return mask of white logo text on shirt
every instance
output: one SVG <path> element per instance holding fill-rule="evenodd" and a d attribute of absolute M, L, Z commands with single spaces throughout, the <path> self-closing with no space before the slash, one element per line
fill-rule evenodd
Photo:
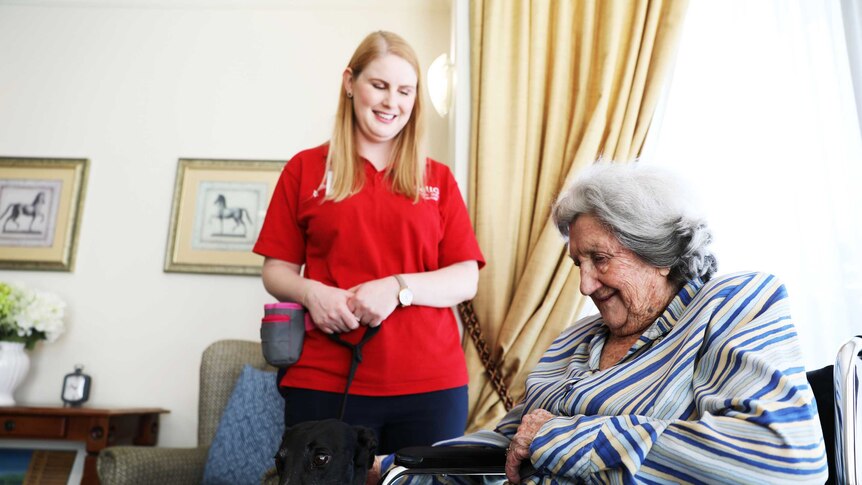
<path fill-rule="evenodd" d="M 426 186 L 420 190 L 420 195 L 424 200 L 428 200 L 439 201 L 440 195 L 440 188 L 433 186 Z"/>

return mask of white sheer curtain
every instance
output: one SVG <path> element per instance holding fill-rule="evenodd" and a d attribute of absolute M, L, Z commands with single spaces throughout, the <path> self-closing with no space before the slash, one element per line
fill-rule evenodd
<path fill-rule="evenodd" d="M 862 125 L 862 0 L 841 0 L 842 14 L 851 72 L 856 100 L 857 113 L 860 125 Z"/>
<path fill-rule="evenodd" d="M 862 140 L 852 86 L 839 0 L 823 1 L 791 0 L 723 0 L 691 2 L 675 69 L 662 111 L 655 121 L 641 161 L 671 167 L 691 183 L 713 227 L 720 274 L 740 270 L 760 270 L 777 274 L 785 283 L 791 296 L 793 316 L 803 348 L 806 368 L 811 369 L 832 363 L 839 345 L 853 335 L 862 333 Z"/>

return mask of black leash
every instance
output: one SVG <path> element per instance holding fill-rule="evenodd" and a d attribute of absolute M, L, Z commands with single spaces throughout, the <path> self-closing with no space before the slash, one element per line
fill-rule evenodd
<path fill-rule="evenodd" d="M 352 354 L 351 362 L 346 384 L 340 412 L 338 419 L 342 421 L 345 413 L 349 390 L 356 371 L 358 366 L 362 361 L 362 348 L 372 337 L 378 333 L 382 325 L 374 327 L 367 327 L 363 336 L 359 342 L 355 344 L 350 343 L 341 339 L 337 333 L 327 334 L 330 339 L 339 344 L 346 347 L 351 350 Z"/>

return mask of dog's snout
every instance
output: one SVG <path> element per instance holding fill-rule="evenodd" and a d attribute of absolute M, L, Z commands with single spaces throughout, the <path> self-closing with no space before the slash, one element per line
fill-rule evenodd
<path fill-rule="evenodd" d="M 301 422 L 286 429 L 276 456 L 279 485 L 364 485 L 369 468 L 373 462 L 376 445 L 376 439 L 373 430 L 358 426 L 354 427 L 340 421 L 331 420 Z"/>

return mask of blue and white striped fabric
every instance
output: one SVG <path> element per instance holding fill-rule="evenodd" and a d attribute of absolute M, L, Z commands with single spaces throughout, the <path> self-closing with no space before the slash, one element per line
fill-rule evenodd
<path fill-rule="evenodd" d="M 568 483 L 732 483 L 736 484 L 823 483 L 827 477 L 826 456 L 815 403 L 807 381 L 784 287 L 775 276 L 759 273 L 742 273 L 689 282 L 617 366 L 598 371 L 599 356 L 608 334 L 598 315 L 580 320 L 553 343 L 528 378 L 525 400 L 502 419 L 495 431 L 484 431 L 446 442 L 440 445 L 477 444 L 505 447 L 515 433 L 523 413 L 540 407 L 558 415 L 542 427 L 531 445 L 531 460 L 539 472 L 524 483 L 537 484 Z"/>

